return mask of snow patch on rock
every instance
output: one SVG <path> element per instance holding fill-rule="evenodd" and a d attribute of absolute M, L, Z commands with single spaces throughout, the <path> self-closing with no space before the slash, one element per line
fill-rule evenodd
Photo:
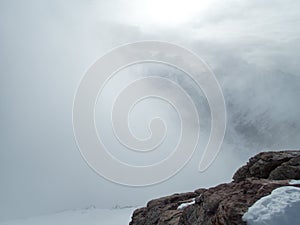
<path fill-rule="evenodd" d="M 243 220 L 249 225 L 281 225 L 285 224 L 294 225 L 299 225 L 300 217 L 300 188 L 288 186 L 284 186 L 273 190 L 271 194 L 260 199 L 252 205 L 244 215 Z"/>
<path fill-rule="evenodd" d="M 195 200 L 194 198 L 191 202 L 181 203 L 183 204 L 179 205 L 177 209 L 180 210 L 181 210 L 187 207 L 188 206 L 195 204 Z"/>
<path fill-rule="evenodd" d="M 300 180 L 292 180 L 288 183 L 292 185 L 299 184 L 300 184 Z"/>

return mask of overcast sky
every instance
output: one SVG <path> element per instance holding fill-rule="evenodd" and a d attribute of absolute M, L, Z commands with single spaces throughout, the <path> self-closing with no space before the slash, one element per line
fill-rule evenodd
<path fill-rule="evenodd" d="M 234 171 L 252 155 L 261 150 L 280 149 L 300 149 L 300 108 L 299 104 L 300 92 L 300 2 L 296 0 L 251 0 L 210 0 L 160 1 L 156 0 L 132 1 L 113 0 L 109 1 L 32 1 L 0 1 L 0 143 L 0 220 L 18 217 L 23 217 L 94 205 L 101 208 L 109 208 L 117 205 L 143 205 L 146 201 L 155 197 L 176 192 L 192 190 L 202 186 L 209 186 L 230 180 Z M 214 72 L 219 81 L 225 97 L 228 117 L 226 136 L 220 153 L 214 164 L 204 173 L 198 173 L 197 168 L 207 136 L 209 109 L 201 91 L 197 90 L 181 72 L 159 66 L 151 65 L 133 68 L 130 72 L 123 71 L 126 75 L 133 74 L 133 78 L 145 72 L 144 76 L 154 71 L 174 80 L 183 86 L 197 102 L 197 109 L 205 115 L 202 121 L 204 126 L 201 143 L 190 163 L 178 174 L 164 183 L 144 188 L 131 188 L 112 183 L 99 176 L 91 170 L 81 156 L 74 139 L 72 124 L 72 105 L 76 89 L 85 72 L 91 64 L 109 50 L 122 44 L 143 40 L 158 40 L 172 42 L 189 48 L 205 60 Z M 169 113 L 171 125 L 175 129 L 177 123 L 172 124 L 173 113 Z M 121 158 L 135 160 L 130 156 L 120 154 Z M 100 102 L 97 106 L 100 111 L 105 108 Z M 107 144 L 113 144 L 107 135 Z M 138 122 L 144 118 L 136 116 Z M 158 102 L 155 107 L 160 108 Z"/>

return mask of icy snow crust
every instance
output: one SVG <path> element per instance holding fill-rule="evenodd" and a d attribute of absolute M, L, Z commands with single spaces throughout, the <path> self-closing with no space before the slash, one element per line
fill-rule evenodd
<path fill-rule="evenodd" d="M 300 180 L 291 180 L 291 181 L 288 183 L 293 185 L 294 184 L 300 184 Z"/>
<path fill-rule="evenodd" d="M 273 190 L 271 194 L 260 199 L 253 205 L 249 208 L 247 213 L 244 214 L 243 219 L 245 221 L 250 225 L 300 225 L 300 188 L 288 186 L 284 186 L 286 187 L 281 187 Z"/>

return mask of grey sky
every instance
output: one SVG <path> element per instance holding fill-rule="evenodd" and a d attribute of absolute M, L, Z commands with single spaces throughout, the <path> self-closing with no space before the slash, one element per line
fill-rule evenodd
<path fill-rule="evenodd" d="M 268 149 L 283 149 L 300 148 L 300 116 L 300 67 L 299 63 L 300 45 L 300 2 L 296 0 L 281 1 L 277 0 L 259 1 L 232 0 L 226 1 L 167 1 L 163 3 L 147 1 L 63 1 L 12 1 L 0 1 L 0 116 L 1 120 L 0 143 L 0 220 L 16 217 L 23 217 L 73 208 L 83 208 L 91 204 L 105 208 L 117 205 L 139 205 L 154 197 L 175 192 L 189 190 L 230 180 L 233 171 L 255 152 Z M 77 149 L 72 130 L 72 107 L 74 94 L 82 76 L 88 67 L 98 58 L 113 47 L 130 42 L 150 39 L 161 40 L 176 43 L 191 49 L 198 54 L 208 63 L 215 73 L 223 90 L 228 112 L 228 123 L 225 141 L 220 154 L 216 161 L 209 170 L 202 174 L 197 173 L 197 168 L 202 152 L 196 152 L 190 163 L 176 176 L 161 184 L 144 188 L 130 188 L 111 183 L 95 174 L 87 165 Z M 172 77 L 188 89 L 194 99 L 200 99 L 197 107 L 208 116 L 207 106 L 202 94 L 179 73 L 174 75 L 169 69 L 157 68 L 164 76 Z M 149 68 L 137 71 L 151 71 Z M 200 149 L 206 144 L 201 142 Z M 210 124 L 204 121 L 204 127 Z"/>

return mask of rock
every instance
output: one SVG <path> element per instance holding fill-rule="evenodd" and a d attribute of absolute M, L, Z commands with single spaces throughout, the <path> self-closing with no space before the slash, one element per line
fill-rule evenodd
<path fill-rule="evenodd" d="M 290 179 L 294 179 L 295 175 L 298 177 L 300 176 L 299 163 L 300 151 L 280 151 L 276 152 L 263 152 L 258 154 L 250 159 L 246 165 L 242 167 L 234 174 L 233 179 L 235 182 L 239 182 L 248 178 L 261 178 L 268 179 L 268 178 L 276 180 Z M 283 170 L 288 169 L 297 173 L 297 175 L 289 174 Z M 285 165 L 285 168 L 282 170 L 278 168 Z M 294 166 L 298 168 L 292 168 L 293 163 L 298 165 Z M 284 172 L 286 174 L 280 174 Z M 289 163 L 290 159 L 292 161 Z"/>
<path fill-rule="evenodd" d="M 147 207 L 136 210 L 133 214 L 132 220 L 129 225 L 137 224 L 140 225 L 169 225 L 178 224 L 182 211 L 177 210 L 178 206 L 184 203 L 189 201 L 199 195 L 194 192 L 187 192 L 189 193 L 178 194 L 174 194 L 170 196 L 160 198 L 148 202 Z"/>
<path fill-rule="evenodd" d="M 254 179 L 248 179 L 238 183 L 231 182 L 233 183 L 223 184 L 219 185 L 204 192 L 200 197 L 202 201 L 198 201 L 195 205 L 191 206 L 183 212 L 178 224 L 183 225 L 201 224 L 206 225 L 213 225 L 220 224 L 224 225 L 245 224 L 241 219 L 243 215 L 251 205 L 253 205 L 258 199 L 271 193 L 275 189 L 279 187 L 289 185 L 287 180 L 281 181 L 276 181 L 261 179 L 260 180 Z"/>
<path fill-rule="evenodd" d="M 226 225 L 241 225 L 246 223 L 242 221 L 242 216 L 248 209 L 252 205 L 260 198 L 270 194 L 275 189 L 282 186 L 293 186 L 300 187 L 300 184 L 289 184 L 290 179 L 300 179 L 300 151 L 281 151 L 279 152 L 263 152 L 251 158 L 247 164 L 239 169 L 233 177 L 233 182 L 219 185 L 215 187 L 207 189 L 200 188 L 192 192 L 177 194 L 153 200 L 148 203 L 146 207 L 136 210 L 133 214 L 130 225 Z M 179 210 L 178 206 L 184 203 L 190 202 L 194 199 L 195 203 Z"/>
<path fill-rule="evenodd" d="M 299 180 L 300 178 L 300 155 L 299 157 L 293 158 L 287 162 L 284 163 L 279 166 L 272 171 L 269 176 L 269 179 L 277 180 L 290 179 L 294 179 Z"/>

